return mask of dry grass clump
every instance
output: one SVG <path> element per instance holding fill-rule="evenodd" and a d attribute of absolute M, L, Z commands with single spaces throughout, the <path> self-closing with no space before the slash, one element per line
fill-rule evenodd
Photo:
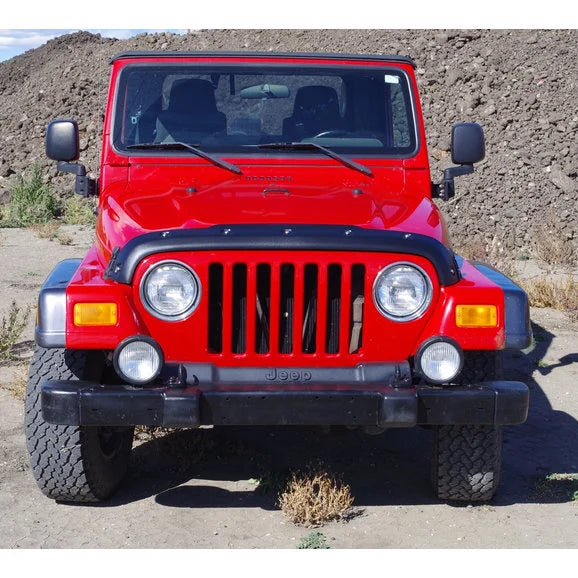
<path fill-rule="evenodd" d="M 574 247 L 565 234 L 560 230 L 558 221 L 554 215 L 550 214 L 536 227 L 533 235 L 532 248 L 533 252 L 538 259 L 549 266 L 555 265 L 570 266 L 574 266 L 577 260 L 577 256 Z"/>
<path fill-rule="evenodd" d="M 28 367 L 19 367 L 14 373 L 11 382 L 8 386 L 8 390 L 12 395 L 12 396 L 21 401 L 25 401 L 28 379 Z"/>
<path fill-rule="evenodd" d="M 548 307 L 567 311 L 573 316 L 578 316 L 578 284 L 573 277 L 569 276 L 564 280 L 554 280 L 544 277 L 535 280 L 527 281 L 520 281 L 521 285 L 528 295 L 530 305 L 536 307 Z"/>
<path fill-rule="evenodd" d="M 31 308 L 21 309 L 13 299 L 8 312 L 8 317 L 4 316 L 0 325 L 0 361 L 5 361 L 13 359 L 12 350 L 20 338 L 27 324 Z"/>
<path fill-rule="evenodd" d="M 279 499 L 279 504 L 282 511 L 293 523 L 309 527 L 317 527 L 328 521 L 343 519 L 351 508 L 354 500 L 351 495 L 349 487 L 325 472 L 318 471 L 311 474 L 293 474 L 292 478 Z"/>
<path fill-rule="evenodd" d="M 28 228 L 37 234 L 39 238 L 57 241 L 62 245 L 68 245 L 72 244 L 73 238 L 69 235 L 60 231 L 60 221 L 51 221 L 47 223 L 30 225 Z"/>

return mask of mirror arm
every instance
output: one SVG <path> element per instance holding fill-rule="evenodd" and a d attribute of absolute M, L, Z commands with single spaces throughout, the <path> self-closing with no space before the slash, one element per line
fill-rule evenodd
<path fill-rule="evenodd" d="M 57 164 L 57 169 L 62 172 L 71 173 L 76 175 L 75 186 L 75 192 L 84 197 L 93 196 L 97 195 L 97 181 L 91 178 L 86 175 L 86 168 L 83 164 L 75 163 L 70 163 L 63 161 L 59 161 Z"/>
<path fill-rule="evenodd" d="M 450 167 L 444 170 L 444 176 L 442 182 L 439 186 L 439 195 L 445 202 L 455 195 L 455 186 L 454 179 L 455 177 L 473 173 L 474 172 L 474 168 L 473 164 L 464 164 L 462 165 Z"/>
<path fill-rule="evenodd" d="M 86 169 L 84 165 L 75 163 L 71 163 L 63 161 L 59 161 L 57 164 L 57 170 L 62 172 L 71 173 L 81 177 L 86 176 Z"/>

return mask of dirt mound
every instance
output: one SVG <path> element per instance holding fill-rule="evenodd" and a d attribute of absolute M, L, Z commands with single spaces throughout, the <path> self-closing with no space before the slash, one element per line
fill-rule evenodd
<path fill-rule="evenodd" d="M 109 73 L 109 58 L 122 50 L 229 50 L 376 53 L 400 53 L 416 60 L 434 183 L 440 181 L 442 169 L 452 164 L 449 155 L 451 125 L 461 121 L 477 121 L 485 128 L 487 156 L 474 175 L 457 180 L 458 197 L 443 207 L 456 246 L 476 245 L 494 258 L 503 250 L 515 251 L 517 256 L 528 255 L 537 233 L 566 240 L 575 247 L 578 240 L 576 227 L 578 200 L 578 103 L 576 96 L 578 52 L 578 30 L 523 31 L 431 30 L 208 30 L 186 34 L 143 34 L 128 40 L 107 39 L 85 32 L 62 36 L 0 65 L 0 197 L 10 190 L 16 176 L 32 164 L 39 163 L 59 189 L 71 189 L 71 177 L 56 174 L 55 164 L 44 156 L 45 125 L 53 118 L 74 118 L 80 123 L 82 160 L 94 174 L 98 169 L 100 139 Z"/>

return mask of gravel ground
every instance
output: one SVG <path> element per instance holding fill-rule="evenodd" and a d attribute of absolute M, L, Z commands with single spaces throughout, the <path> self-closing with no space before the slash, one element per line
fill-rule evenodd
<path fill-rule="evenodd" d="M 163 548 L 294 549 L 311 530 L 290 523 L 276 505 L 274 493 L 260 492 L 253 480 L 268 472 L 284 472 L 320 459 L 350 485 L 354 499 L 354 515 L 346 522 L 332 522 L 319 529 L 332 549 L 423 548 L 461 549 L 466 548 L 576 548 L 578 544 L 578 502 L 571 500 L 572 489 L 565 477 L 578 474 L 578 398 L 576 394 L 578 337 L 576 324 L 559 311 L 534 308 L 531 313 L 537 343 L 531 351 L 509 353 L 508 377 L 528 383 L 532 394 L 529 418 L 524 425 L 505 429 L 503 480 L 494 502 L 482 505 L 450 505 L 433 500 L 428 483 L 430 441 L 427 430 L 393 430 L 380 436 L 340 431 L 329 433 L 309 428 L 229 428 L 176 432 L 158 439 L 141 438 L 136 446 L 128 479 L 112 500 L 96 506 L 77 506 L 53 503 L 39 492 L 29 470 L 23 427 L 23 404 L 9 390 L 25 376 L 26 365 L 0 365 L 0 547 L 8 548 Z M 0 315 L 5 314 L 7 301 L 14 297 L 21 307 L 33 304 L 42 281 L 55 263 L 64 258 L 83 255 L 91 240 L 91 231 L 69 227 L 72 244 L 63 246 L 25 230 L 1 229 Z M 32 337 L 31 324 L 23 337 L 22 356 L 27 355 Z M 558 479 L 546 479 L 556 473 Z"/>

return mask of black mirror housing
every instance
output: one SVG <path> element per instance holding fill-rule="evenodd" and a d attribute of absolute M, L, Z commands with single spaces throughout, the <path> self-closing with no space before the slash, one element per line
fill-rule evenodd
<path fill-rule="evenodd" d="M 77 122 L 72 120 L 55 120 L 50 122 L 47 128 L 46 135 L 45 148 L 47 156 L 53 160 L 69 162 L 78 160 L 80 152 L 79 141 L 79 134 Z"/>
<path fill-rule="evenodd" d="M 478 123 L 459 123 L 452 126 L 451 143 L 451 150 L 452 162 L 459 165 L 472 164 L 481 161 L 485 155 L 485 142 L 483 129 Z"/>

